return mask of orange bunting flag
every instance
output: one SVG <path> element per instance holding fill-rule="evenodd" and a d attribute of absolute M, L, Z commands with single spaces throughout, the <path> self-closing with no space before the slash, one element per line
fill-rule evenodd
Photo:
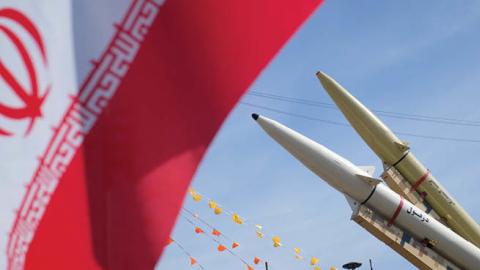
<path fill-rule="evenodd" d="M 254 268 L 249 265 L 247 265 L 247 269 L 250 270 L 254 270 Z"/>
<path fill-rule="evenodd" d="M 167 241 L 167 244 L 165 245 L 170 245 L 173 241 L 173 240 L 170 236 Z"/>
<path fill-rule="evenodd" d="M 235 223 L 239 224 L 243 224 L 243 220 L 241 218 L 238 214 L 234 213 L 233 215 L 232 213 L 232 219 Z"/>
<path fill-rule="evenodd" d="M 196 226 L 195 231 L 197 234 L 204 233 L 204 232 L 201 228 L 197 227 Z"/>
<path fill-rule="evenodd" d="M 279 247 L 283 245 L 280 243 L 280 238 L 279 236 L 274 236 L 272 239 L 274 248 L 275 247 Z"/>
<path fill-rule="evenodd" d="M 235 242 L 233 242 L 232 245 L 232 249 L 236 248 L 236 247 L 240 246 L 239 243 Z"/>
<path fill-rule="evenodd" d="M 191 265 L 195 265 L 197 263 L 196 259 L 195 259 L 192 257 L 190 257 L 190 261 Z"/>
<path fill-rule="evenodd" d="M 218 250 L 218 251 L 222 252 L 226 250 L 226 247 L 220 244 L 217 248 Z"/>
<path fill-rule="evenodd" d="M 255 256 L 253 261 L 255 265 L 256 264 L 258 264 L 262 261 L 261 260 L 260 258 Z"/>
<path fill-rule="evenodd" d="M 215 201 L 211 200 L 210 200 L 208 204 L 209 208 L 214 209 L 218 206 L 217 205 Z"/>
<path fill-rule="evenodd" d="M 319 259 L 313 256 L 312 255 L 310 262 L 311 265 L 313 266 L 317 264 L 318 264 L 319 260 Z"/>
<path fill-rule="evenodd" d="M 262 232 L 258 231 L 256 231 L 256 234 L 258 238 L 263 238 L 263 236 L 264 236 Z"/>
<path fill-rule="evenodd" d="M 216 206 L 214 209 L 214 213 L 217 215 L 220 215 L 222 213 L 222 209 L 220 207 Z"/>
<path fill-rule="evenodd" d="M 213 229 L 212 234 L 212 235 L 219 236 L 221 235 L 220 231 L 219 231 L 215 229 Z"/>

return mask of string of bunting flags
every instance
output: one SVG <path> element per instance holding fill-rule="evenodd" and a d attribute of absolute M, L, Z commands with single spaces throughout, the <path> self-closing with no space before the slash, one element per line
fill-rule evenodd
<path fill-rule="evenodd" d="M 229 237 L 223 233 L 221 232 L 215 227 L 207 222 L 203 219 L 197 214 L 196 214 L 184 207 L 181 210 L 187 213 L 194 218 L 202 223 L 210 229 L 212 235 L 225 238 L 228 242 L 232 243 L 231 246 L 232 249 L 234 249 L 240 246 L 240 245 L 238 242 L 234 241 Z"/>
<path fill-rule="evenodd" d="M 210 224 L 206 221 L 200 217 L 200 215 L 191 211 L 184 207 L 183 206 L 182 210 L 187 213 L 194 218 L 194 219 L 199 221 L 208 227 L 212 230 L 211 234 L 216 236 L 218 237 L 222 237 L 224 238 L 231 243 L 231 248 L 234 249 L 240 246 L 238 242 L 231 240 L 231 238 L 226 235 L 218 230 L 216 227 Z M 261 257 L 256 256 L 254 256 L 252 262 L 256 265 L 264 261 L 260 258 Z M 195 227 L 195 232 L 198 233 L 205 233 L 202 229 L 198 230 L 199 227 Z M 223 251 L 220 249 L 225 249 L 223 248 L 219 244 L 218 251 Z M 251 267 L 247 269 L 251 270 Z"/>
<path fill-rule="evenodd" d="M 254 270 L 254 268 L 244 259 L 233 251 L 233 249 L 238 247 L 240 245 L 236 242 L 232 242 L 232 248 L 230 248 L 225 245 L 218 239 L 212 236 L 213 235 L 218 237 L 223 235 L 225 237 L 220 231 L 216 230 L 212 231 L 212 235 L 205 233 L 205 232 L 201 227 L 201 226 L 191 219 L 182 213 L 182 217 L 195 228 L 194 231 L 198 234 L 202 234 L 206 236 L 217 245 L 217 251 L 222 252 L 226 251 L 239 260 L 246 266 L 248 270 Z M 260 258 L 256 257 L 253 260 L 254 263 L 257 264 L 261 261 Z M 199 220 L 199 215 L 195 215 L 195 220 Z"/>
<path fill-rule="evenodd" d="M 199 269 L 205 270 L 204 266 L 197 261 L 197 259 L 192 256 L 191 253 L 186 250 L 179 242 L 175 240 L 171 237 L 169 237 L 167 244 L 167 246 L 172 244 L 173 243 L 189 258 L 191 267 L 192 266 L 198 266 Z"/>
<path fill-rule="evenodd" d="M 220 215 L 224 213 L 229 216 L 234 223 L 241 225 L 252 226 L 255 231 L 256 236 L 261 239 L 265 238 L 269 238 L 272 240 L 272 244 L 274 248 L 278 248 L 282 247 L 287 248 L 287 246 L 281 241 L 281 237 L 277 235 L 269 236 L 264 230 L 262 225 L 255 223 L 250 222 L 246 219 L 237 213 L 226 208 L 214 200 L 206 196 L 193 188 L 189 188 L 189 193 L 194 202 L 206 201 L 210 209 L 212 209 L 215 215 Z M 295 258 L 300 261 L 307 261 L 309 266 L 314 268 L 312 270 L 321 270 L 319 265 L 320 261 L 317 256 L 310 255 L 305 253 L 301 248 L 297 247 L 293 247 L 292 250 Z M 184 208 L 182 209 L 194 217 L 199 216 Z M 328 269 L 332 270 L 336 270 L 338 269 L 332 266 Z M 206 222 L 201 222 L 210 227 L 212 225 L 207 225 Z M 310 260 L 305 260 L 305 258 L 310 258 Z M 258 258 L 259 263 L 261 258 Z"/>

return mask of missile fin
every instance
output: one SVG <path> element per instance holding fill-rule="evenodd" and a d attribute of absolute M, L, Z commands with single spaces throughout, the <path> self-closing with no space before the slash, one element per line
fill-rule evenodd
<path fill-rule="evenodd" d="M 399 142 L 398 141 L 394 141 L 394 143 L 401 151 L 405 151 L 410 149 L 410 148 L 407 142 L 403 141 Z"/>
<path fill-rule="evenodd" d="M 352 210 L 352 216 L 356 215 L 358 213 L 359 207 L 360 204 L 355 200 L 349 196 L 345 194 L 344 195 L 349 205 Z"/>
<path fill-rule="evenodd" d="M 356 174 L 358 177 L 368 184 L 372 186 L 375 186 L 383 181 L 379 179 L 369 176 L 358 174 Z"/>
<path fill-rule="evenodd" d="M 373 166 L 358 166 L 362 171 L 366 172 L 369 176 L 373 176 L 373 175 L 375 171 L 375 167 Z"/>

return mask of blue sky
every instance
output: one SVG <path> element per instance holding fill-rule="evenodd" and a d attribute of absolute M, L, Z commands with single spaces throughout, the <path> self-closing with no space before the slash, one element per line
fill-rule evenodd
<path fill-rule="evenodd" d="M 382 110 L 476 121 L 480 119 L 479 99 L 480 95 L 480 3 L 476 1 L 325 1 L 324 3 L 296 34 L 248 90 L 332 103 L 314 75 L 317 70 L 323 70 L 337 80 L 368 107 Z M 306 254 L 318 256 L 322 270 L 334 266 L 340 268 L 343 263 L 354 260 L 365 264 L 361 269 L 367 269 L 368 259 L 373 259 L 374 269 L 415 269 L 407 261 L 350 220 L 351 211 L 342 195 L 335 191 L 305 168 L 265 134 L 249 116 L 253 111 L 277 120 L 326 146 L 358 165 L 376 165 L 378 176 L 381 172 L 381 163 L 352 128 L 326 124 L 293 117 L 240 104 L 232 111 L 215 139 L 195 176 L 192 186 L 255 223 L 263 224 L 265 233 L 281 236 L 287 247 L 273 249 L 270 239 L 256 239 L 254 228 L 235 224 L 226 215 L 214 216 L 205 202 L 194 203 L 189 196 L 185 200 L 185 207 L 194 211 L 229 237 L 241 243 L 237 253 L 249 261 L 256 255 L 269 261 L 272 269 L 311 269 L 306 262 L 300 262 L 294 259 L 293 247 L 301 247 Z M 409 142 L 414 153 L 472 216 L 475 220 L 480 221 L 478 167 L 478 154 L 480 143 L 455 142 L 399 136 Z M 226 253 L 217 253 L 215 244 L 207 238 L 195 234 L 190 224 L 180 217 L 172 235 L 207 269 L 247 269 L 238 259 Z M 480 127 L 470 127 L 379 117 L 393 130 L 417 134 L 459 138 L 480 139 Z M 339 110 L 314 107 L 265 99 L 246 94 L 242 101 L 293 113 L 339 122 L 346 122 Z M 189 260 L 174 245 L 167 247 L 157 270 L 190 269 Z"/>

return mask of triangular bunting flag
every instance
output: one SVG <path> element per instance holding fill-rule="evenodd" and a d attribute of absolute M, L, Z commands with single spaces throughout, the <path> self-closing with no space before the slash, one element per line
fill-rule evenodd
<path fill-rule="evenodd" d="M 217 205 L 214 209 L 214 213 L 217 215 L 220 215 L 222 213 L 222 209 L 218 206 Z"/>
<path fill-rule="evenodd" d="M 232 219 L 235 223 L 239 224 L 243 224 L 243 220 L 241 218 L 238 214 L 234 213 L 233 215 L 232 213 Z"/>
<path fill-rule="evenodd" d="M 217 248 L 218 251 L 222 252 L 226 250 L 226 247 L 221 244 L 219 244 L 219 246 Z"/>
<path fill-rule="evenodd" d="M 279 236 L 274 236 L 272 239 L 274 248 L 275 247 L 279 247 L 283 245 L 280 243 L 280 238 Z"/>
<path fill-rule="evenodd" d="M 217 205 L 215 201 L 211 200 L 210 200 L 208 204 L 209 208 L 214 209 L 218 206 Z"/>

